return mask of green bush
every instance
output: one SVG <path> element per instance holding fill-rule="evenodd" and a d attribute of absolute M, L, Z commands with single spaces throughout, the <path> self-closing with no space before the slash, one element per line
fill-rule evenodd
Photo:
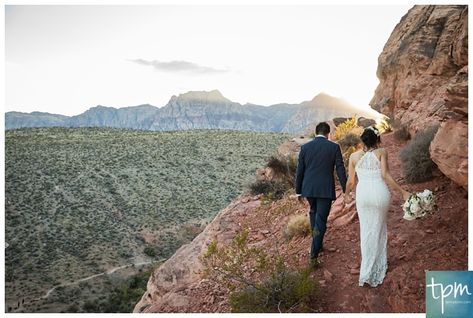
<path fill-rule="evenodd" d="M 79 312 L 79 308 L 77 304 L 73 303 L 75 304 L 70 305 L 66 310 L 66 312 L 71 313 L 75 313 Z"/>
<path fill-rule="evenodd" d="M 91 301 L 89 300 L 84 303 L 83 307 L 82 307 L 85 312 L 90 313 L 100 313 L 101 311 L 101 307 L 98 301 Z"/>
<path fill-rule="evenodd" d="M 272 155 L 274 156 L 269 157 L 266 164 L 266 167 L 271 168 L 274 173 L 275 178 L 281 179 L 285 180 L 290 183 L 294 183 L 294 177 L 297 167 L 297 161 L 294 157 L 290 156 L 284 157 L 280 156 L 276 156 Z"/>
<path fill-rule="evenodd" d="M 275 200 L 281 199 L 286 191 L 293 187 L 285 183 L 280 181 L 270 180 L 258 180 L 253 183 L 249 185 L 249 190 L 252 195 L 262 194 Z"/>
<path fill-rule="evenodd" d="M 315 284 L 310 276 L 310 269 L 305 269 L 298 271 L 290 271 L 286 266 L 283 261 L 278 260 L 276 272 L 272 273 L 271 276 L 261 283 L 251 286 L 246 286 L 243 290 L 235 292 L 230 295 L 230 304 L 233 312 L 244 313 L 260 313 L 283 312 L 292 312 L 297 310 L 299 306 L 308 303 L 315 290 Z"/>
<path fill-rule="evenodd" d="M 252 195 L 263 194 L 266 201 L 280 200 L 286 192 L 294 187 L 296 168 L 297 170 L 297 162 L 296 158 L 289 156 L 284 157 L 280 156 L 273 156 L 268 157 L 265 167 L 270 168 L 273 172 L 273 180 L 257 180 L 248 186 L 249 190 Z"/>
<path fill-rule="evenodd" d="M 309 304 L 314 294 L 316 286 L 310 275 L 310 268 L 294 269 L 289 268 L 282 256 L 274 256 L 269 254 L 262 248 L 248 246 L 248 231 L 245 230 L 237 235 L 228 246 L 219 247 L 217 241 L 210 243 L 207 250 L 202 259 L 206 276 L 230 290 L 230 303 L 232 312 L 244 312 L 248 313 L 265 312 L 297 312 Z M 249 271 L 244 267 L 249 264 L 256 271 Z"/>
<path fill-rule="evenodd" d="M 428 181 L 433 177 L 432 173 L 436 165 L 431 159 L 430 154 L 429 147 L 438 129 L 438 126 L 433 126 L 425 130 L 418 132 L 415 136 L 402 150 L 400 154 L 402 169 L 404 177 L 408 182 L 413 183 Z"/>
<path fill-rule="evenodd" d="M 154 248 L 150 246 L 146 246 L 144 249 L 144 253 L 149 256 L 151 257 L 155 257 L 156 256 L 156 252 L 155 248 Z"/>

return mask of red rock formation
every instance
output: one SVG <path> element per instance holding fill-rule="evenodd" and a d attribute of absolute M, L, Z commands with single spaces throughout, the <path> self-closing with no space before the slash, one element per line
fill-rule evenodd
<path fill-rule="evenodd" d="M 414 6 L 401 20 L 392 33 L 379 58 L 377 73 L 380 83 L 370 104 L 373 108 L 387 115 L 398 122 L 408 125 L 412 133 L 431 125 L 447 122 L 442 125 L 431 147 L 432 158 L 442 172 L 456 182 L 465 187 L 467 183 L 467 159 L 467 148 L 457 149 L 454 157 L 446 156 L 447 151 L 446 136 L 453 132 L 448 130 L 455 126 L 454 134 L 449 137 L 449 141 L 462 145 L 467 145 L 468 84 L 468 7 L 464 5 L 446 5 L 430 6 Z M 463 167 L 454 173 L 450 167 Z"/>
<path fill-rule="evenodd" d="M 468 148 L 467 137 L 468 129 L 467 124 L 461 121 L 449 120 L 441 124 L 442 125 L 431 144 L 430 150 L 433 161 L 437 163 L 442 172 L 448 177 L 460 185 L 467 189 L 468 167 L 467 146 Z"/>
<path fill-rule="evenodd" d="M 231 241 L 240 227 L 238 223 L 239 219 L 245 216 L 249 209 L 252 210 L 260 204 L 258 197 L 245 196 L 241 196 L 220 212 L 206 228 L 189 244 L 183 246 L 169 259 L 152 274 L 147 285 L 147 290 L 140 301 L 135 307 L 134 312 L 175 312 L 198 311 L 195 306 L 204 310 L 205 297 L 201 294 L 202 297 L 197 298 L 189 296 L 189 292 L 195 289 L 197 291 L 206 284 L 202 280 L 201 274 L 202 264 L 199 259 L 205 252 L 209 243 L 216 239 L 220 244 L 225 244 Z"/>

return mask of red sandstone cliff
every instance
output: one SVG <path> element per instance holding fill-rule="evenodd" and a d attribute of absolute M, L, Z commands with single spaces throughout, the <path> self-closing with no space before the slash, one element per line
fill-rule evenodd
<path fill-rule="evenodd" d="M 408 126 L 413 133 L 431 125 L 442 124 L 431 146 L 431 157 L 445 175 L 466 188 L 467 184 L 467 167 L 468 83 L 468 7 L 464 5 L 430 5 L 428 6 L 414 6 L 401 20 L 392 33 L 379 57 L 377 75 L 380 81 L 370 105 L 375 109 L 392 118 L 397 122 Z"/>

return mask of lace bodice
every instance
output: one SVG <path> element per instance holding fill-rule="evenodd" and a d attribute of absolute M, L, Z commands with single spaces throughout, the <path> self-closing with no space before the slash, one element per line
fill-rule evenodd
<path fill-rule="evenodd" d="M 382 177 L 381 168 L 381 163 L 373 151 L 366 151 L 358 161 L 355 167 L 356 172 L 358 176 L 359 181 L 365 181 L 374 180 L 378 181 Z"/>

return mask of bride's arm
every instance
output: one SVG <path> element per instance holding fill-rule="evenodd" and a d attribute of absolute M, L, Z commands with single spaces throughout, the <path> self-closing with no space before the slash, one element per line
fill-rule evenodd
<path fill-rule="evenodd" d="M 381 163 L 382 175 L 387 184 L 391 187 L 397 190 L 401 193 L 404 200 L 406 200 L 409 198 L 410 194 L 409 192 L 405 190 L 394 180 L 390 174 L 389 170 L 388 159 L 388 154 L 387 152 L 384 148 L 383 151 L 381 155 Z"/>
<path fill-rule="evenodd" d="M 351 191 L 355 185 L 355 162 L 354 164 L 353 155 L 355 154 L 351 154 L 349 160 L 348 179 L 346 185 L 346 190 L 344 195 L 345 203 L 348 203 L 349 199 L 349 195 Z"/>

